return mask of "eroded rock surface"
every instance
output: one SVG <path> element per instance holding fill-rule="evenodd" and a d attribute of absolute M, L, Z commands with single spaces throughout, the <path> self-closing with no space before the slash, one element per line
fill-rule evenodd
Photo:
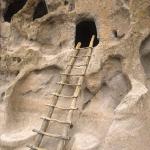
<path fill-rule="evenodd" d="M 50 93 L 54 92 L 58 85 L 56 84 L 61 78 L 59 73 L 63 72 L 74 50 L 75 43 L 81 41 L 85 42 L 82 47 L 87 46 L 91 35 L 95 34 L 96 38 L 92 55 L 86 74 L 81 94 L 78 100 L 78 110 L 74 114 L 73 123 L 74 125 L 70 133 L 71 139 L 66 148 L 68 150 L 149 150 L 150 146 L 150 54 L 150 5 L 149 0 L 134 1 L 130 0 L 49 0 L 42 1 L 37 0 L 1 0 L 0 16 L 1 26 L 0 39 L 1 43 L 0 52 L 0 143 L 0 149 L 5 150 L 27 150 L 26 145 L 34 143 L 35 133 L 31 131 L 34 128 L 39 129 L 41 124 L 40 116 L 47 113 L 48 108 L 44 105 L 50 102 L 51 97 Z M 57 140 L 52 140 L 48 138 L 44 138 L 41 146 L 51 150 L 56 150 Z M 61 131 L 61 128 L 54 123 L 48 129 L 50 132 Z M 54 117 L 63 119 L 63 112 L 57 111 Z M 71 88 L 65 88 L 64 91 L 71 95 L 74 89 L 72 86 Z M 59 104 L 68 106 L 68 102 L 63 98 Z M 73 72 L 80 72 L 81 66 Z M 76 82 L 72 77 L 71 80 L 72 84 Z M 79 60 L 80 65 L 85 62 Z"/>

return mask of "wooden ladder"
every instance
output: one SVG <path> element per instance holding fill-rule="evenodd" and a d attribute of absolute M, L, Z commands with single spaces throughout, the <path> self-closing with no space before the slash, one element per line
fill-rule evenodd
<path fill-rule="evenodd" d="M 40 148 L 40 146 L 44 137 L 45 136 L 59 139 L 59 142 L 56 150 L 64 150 L 66 144 L 69 139 L 70 141 L 70 137 L 68 136 L 69 132 L 69 130 L 72 126 L 72 121 L 73 113 L 76 109 L 77 111 L 76 103 L 77 105 L 77 99 L 80 93 L 82 84 L 83 84 L 84 78 L 92 53 L 94 40 L 95 36 L 93 35 L 90 42 L 89 47 L 81 48 L 81 43 L 79 42 L 76 47 L 75 50 L 75 52 L 73 56 L 71 56 L 71 59 L 64 72 L 65 73 L 61 73 L 61 81 L 57 83 L 59 85 L 58 88 L 55 93 L 52 93 L 52 99 L 51 104 L 47 104 L 47 105 L 49 108 L 49 110 L 47 116 L 40 118 L 44 120 L 43 121 L 40 130 L 33 129 L 35 130 L 32 131 L 37 133 L 37 134 L 34 145 L 28 145 L 26 146 L 30 148 L 30 150 L 46 150 L 48 149 Z M 63 124 L 64 126 L 62 135 L 48 133 L 47 131 L 50 122 L 55 122 L 59 124 Z M 53 119 L 52 116 L 55 109 L 57 109 L 68 112 L 65 121 L 62 121 L 57 119 Z M 57 104 L 60 97 L 71 99 L 72 99 L 70 106 L 70 108 L 62 107 L 58 106 Z M 74 86 L 75 88 L 74 93 L 72 96 L 68 96 L 61 94 L 62 91 L 64 86 Z M 81 66 L 83 67 L 83 73 L 81 74 L 72 74 L 71 72 L 74 67 L 78 67 Z M 71 77 L 75 77 L 73 76 L 78 77 L 78 79 L 77 84 L 75 84 L 67 83 L 68 78 Z M 85 63 L 86 64 L 76 65 L 75 66 L 75 62 L 77 61 L 77 58 L 84 59 Z M 82 50 L 86 50 L 85 49 L 87 50 L 87 54 L 82 56 L 79 56 L 79 52 Z"/>

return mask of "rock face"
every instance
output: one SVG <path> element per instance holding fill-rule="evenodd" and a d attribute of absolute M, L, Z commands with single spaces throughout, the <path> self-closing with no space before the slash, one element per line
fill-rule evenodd
<path fill-rule="evenodd" d="M 76 134 L 74 138 L 74 142 L 73 140 L 74 143 L 72 147 L 72 150 L 97 150 L 99 146 L 99 142 L 94 136 L 86 134 L 84 134 L 78 133 L 80 134 Z"/>
<path fill-rule="evenodd" d="M 60 77 L 59 73 L 64 70 L 77 42 L 82 41 L 82 47 L 88 46 L 90 38 L 93 34 L 96 36 L 93 52 L 86 74 L 81 94 L 78 100 L 78 104 L 79 110 L 74 113 L 73 121 L 74 125 L 70 133 L 71 139 L 68 143 L 66 149 L 71 150 L 150 150 L 150 50 L 150 5 L 149 0 L 134 1 L 132 0 L 54 0 L 2 0 L 0 9 L 1 17 L 0 39 L 1 43 L 0 52 L 0 150 L 27 150 L 26 145 L 34 143 L 35 135 L 32 129 L 40 127 L 41 123 L 40 116 L 47 113 L 47 109 L 44 105 L 50 102 L 50 93 L 55 91 L 58 88 L 56 82 L 60 81 Z M 52 141 L 48 138 L 44 138 L 41 146 L 51 150 L 56 150 L 57 141 Z M 62 130 L 52 123 L 53 128 L 48 129 L 53 132 Z M 73 87 L 64 89 L 69 94 L 73 93 Z M 63 114 L 58 110 L 56 117 L 63 118 Z M 67 101 L 62 101 L 65 105 L 67 105 Z"/>

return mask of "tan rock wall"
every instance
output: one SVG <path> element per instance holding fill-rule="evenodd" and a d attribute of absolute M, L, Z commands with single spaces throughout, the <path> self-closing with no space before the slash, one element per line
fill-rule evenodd
<path fill-rule="evenodd" d="M 83 20 L 90 19 L 94 20 L 97 28 L 97 37 L 100 40 L 98 45 L 94 47 L 93 52 L 87 72 L 78 105 L 79 109 L 74 116 L 74 126 L 70 133 L 73 138 L 67 145 L 67 150 L 80 150 L 85 148 L 89 150 L 95 150 L 94 146 L 90 148 L 86 143 L 88 141 L 94 145 L 96 140 L 96 150 L 149 150 L 150 132 L 150 114 L 149 92 L 150 86 L 150 31 L 150 5 L 149 0 L 134 1 L 132 0 L 73 0 L 69 4 L 63 0 L 45 0 L 49 12 L 42 17 L 33 20 L 33 15 L 40 0 L 28 0 L 23 8 L 13 15 L 11 22 L 6 22 L 3 15 L 7 10 L 8 6 L 15 1 L 3 0 L 1 10 L 1 27 L 0 38 L 1 42 L 0 53 L 0 143 L 0 149 L 5 150 L 23 150 L 27 149 L 25 145 L 33 142 L 35 135 L 32 131 L 33 128 L 39 128 L 41 124 L 40 115 L 47 113 L 47 108 L 43 105 L 50 101 L 50 92 L 53 92 L 57 87 L 56 82 L 60 80 L 59 73 L 64 70 L 69 59 L 72 54 L 75 40 L 76 24 Z M 41 146 L 54 150 L 57 142 L 45 138 Z M 57 125 L 53 124 L 54 129 L 50 128 L 53 132 L 61 130 Z M 58 111 L 55 117 L 63 118 L 62 112 Z M 73 87 L 64 89 L 70 94 L 73 92 Z M 59 104 L 69 105 L 64 99 Z"/>

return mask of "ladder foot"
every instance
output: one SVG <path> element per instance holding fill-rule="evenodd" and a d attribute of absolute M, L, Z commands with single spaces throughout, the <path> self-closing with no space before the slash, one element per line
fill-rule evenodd
<path fill-rule="evenodd" d="M 32 150 L 46 150 L 48 149 L 36 147 L 32 145 L 26 145 L 26 147 L 30 148 Z"/>

